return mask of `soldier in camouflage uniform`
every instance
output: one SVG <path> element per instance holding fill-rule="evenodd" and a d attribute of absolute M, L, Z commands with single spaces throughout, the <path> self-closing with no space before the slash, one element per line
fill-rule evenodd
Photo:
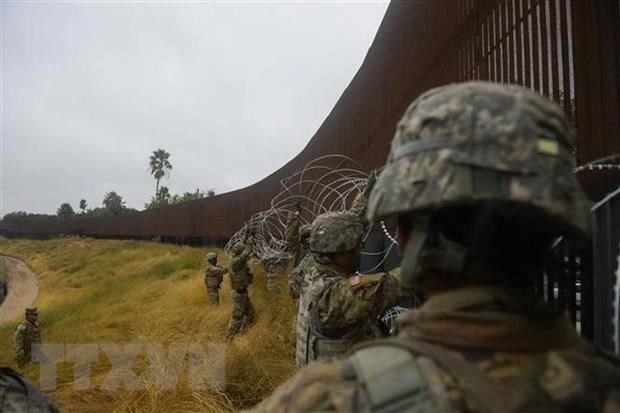
<path fill-rule="evenodd" d="M 253 281 L 253 275 L 248 267 L 248 263 L 251 253 L 244 243 L 240 241 L 233 246 L 228 270 L 231 283 L 231 291 L 232 311 L 225 340 L 230 341 L 243 329 L 253 322 L 255 318 L 255 310 L 248 294 L 248 287 Z"/>
<path fill-rule="evenodd" d="M 59 409 L 51 398 L 43 394 L 29 381 L 15 371 L 7 367 L 0 367 L 0 412 L 7 413 L 37 412 L 40 413 L 60 413 Z M 7 292 L 6 280 L 0 276 L 0 311 Z"/>
<path fill-rule="evenodd" d="M 16 328 L 13 339 L 13 346 L 15 354 L 15 359 L 19 368 L 24 368 L 31 360 L 31 351 L 33 344 L 41 344 L 41 335 L 38 320 L 38 313 L 36 308 L 26 308 L 25 313 L 25 319 Z"/>
<path fill-rule="evenodd" d="M 342 212 L 329 212 L 318 216 L 311 225 L 310 248 L 315 258 L 315 265 L 310 269 L 306 279 L 307 285 L 303 290 L 298 306 L 296 337 L 296 365 L 302 367 L 314 360 L 342 355 L 355 344 L 369 338 L 376 337 L 378 333 L 376 321 L 379 315 L 398 301 L 402 296 L 395 273 L 366 274 L 362 276 L 354 273 L 357 258 L 359 254 L 364 225 L 358 216 L 348 211 Z"/>
<path fill-rule="evenodd" d="M 206 257 L 207 263 L 205 271 L 204 280 L 209 304 L 218 305 L 220 301 L 219 298 L 219 292 L 221 284 L 223 281 L 223 275 L 229 270 L 217 265 L 217 254 L 214 252 L 209 252 Z"/>
<path fill-rule="evenodd" d="M 359 348 L 343 361 L 317 362 L 299 373 L 254 410 L 269 412 L 354 412 L 620 412 L 620 371 L 616 361 L 598 353 L 576 333 L 565 311 L 551 309 L 535 295 L 533 286 L 541 275 L 553 241 L 559 236 L 577 238 L 589 232 L 589 203 L 572 172 L 574 134 L 566 117 L 556 105 L 529 89 L 474 81 L 431 90 L 413 102 L 398 125 L 388 161 L 370 198 L 368 217 L 374 220 L 397 214 L 400 240 L 404 250 L 401 272 L 402 285 L 423 290 L 429 298 L 421 308 L 405 315 L 397 337 L 372 342 Z"/>

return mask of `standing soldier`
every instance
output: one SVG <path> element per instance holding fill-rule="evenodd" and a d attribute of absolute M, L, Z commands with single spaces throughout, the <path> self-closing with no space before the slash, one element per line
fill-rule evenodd
<path fill-rule="evenodd" d="M 438 88 L 425 93 L 411 104 L 398 124 L 388 161 L 370 198 L 368 217 L 375 220 L 397 215 L 403 255 L 401 285 L 420 289 L 429 297 L 422 307 L 401 317 L 399 336 L 362 345 L 344 360 L 315 363 L 281 386 L 272 397 L 258 406 L 257 411 L 388 412 L 616 412 L 620 411 L 620 371 L 615 360 L 596 351 L 577 334 L 566 312 L 546 305 L 534 287 L 545 269 L 552 243 L 560 236 L 576 239 L 588 234 L 590 221 L 589 203 L 573 173 L 575 136 L 565 115 L 556 105 L 528 88 L 480 82 L 471 82 Z"/>
<path fill-rule="evenodd" d="M 28 380 L 13 370 L 7 367 L 0 367 L 0 412 L 12 413 L 23 412 L 59 413 L 60 411 L 52 399 L 42 393 Z M 5 279 L 0 276 L 0 311 L 2 311 L 2 305 L 6 297 L 7 289 L 7 284 Z"/>
<path fill-rule="evenodd" d="M 233 247 L 228 269 L 231 285 L 232 297 L 232 311 L 226 336 L 226 340 L 230 342 L 241 330 L 253 322 L 255 318 L 255 310 L 248 294 L 248 287 L 253 281 L 253 275 L 248 266 L 248 262 L 251 253 L 242 241 L 238 241 Z"/>
<path fill-rule="evenodd" d="M 209 304 L 219 305 L 219 292 L 221 284 L 223 281 L 223 275 L 229 271 L 217 265 L 217 254 L 214 252 L 209 252 L 206 257 L 207 261 L 207 265 L 205 271 L 204 280 Z"/>
<path fill-rule="evenodd" d="M 38 313 L 36 308 L 30 307 L 25 309 L 25 319 L 17 327 L 14 334 L 13 344 L 16 362 L 19 368 L 23 368 L 31 361 L 32 351 L 32 345 L 41 343 L 41 335 L 38 320 Z"/>
<path fill-rule="evenodd" d="M 385 310 L 395 305 L 402 296 L 397 278 L 391 273 L 362 275 L 354 274 L 365 226 L 358 216 L 348 211 L 343 212 L 329 212 L 318 216 L 311 225 L 310 248 L 315 258 L 315 264 L 309 271 L 307 278 L 307 285 L 303 290 L 298 307 L 296 347 L 296 366 L 302 367 L 314 360 L 345 354 L 355 343 L 377 336 L 378 332 L 376 320 Z"/>

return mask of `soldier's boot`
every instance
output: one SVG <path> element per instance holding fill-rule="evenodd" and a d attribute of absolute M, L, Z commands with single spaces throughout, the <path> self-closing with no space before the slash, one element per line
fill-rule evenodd
<path fill-rule="evenodd" d="M 241 329 L 241 328 L 243 321 L 243 316 L 239 317 L 240 316 L 235 316 L 233 312 L 233 314 L 229 322 L 225 339 L 227 342 L 231 342 Z"/>

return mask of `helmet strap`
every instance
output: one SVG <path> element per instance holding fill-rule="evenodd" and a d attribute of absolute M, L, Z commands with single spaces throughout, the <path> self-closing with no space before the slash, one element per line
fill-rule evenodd
<path fill-rule="evenodd" d="M 436 229 L 430 228 L 428 220 L 422 220 L 415 223 L 404 251 L 401 266 L 401 284 L 403 288 L 412 289 L 419 287 L 420 282 L 426 274 L 439 273 L 457 277 L 462 275 L 467 254 L 467 247 L 448 239 Z"/>
<path fill-rule="evenodd" d="M 413 289 L 416 287 L 419 276 L 420 270 L 419 262 L 421 253 L 428 237 L 428 222 L 417 223 L 411 234 L 404 251 L 403 252 L 403 259 L 401 263 L 401 271 L 400 278 L 402 287 L 406 289 Z"/>

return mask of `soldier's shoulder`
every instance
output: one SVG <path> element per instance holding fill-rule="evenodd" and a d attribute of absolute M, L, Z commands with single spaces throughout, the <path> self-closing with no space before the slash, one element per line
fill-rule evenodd
<path fill-rule="evenodd" d="M 10 368 L 2 367 L 0 370 L 0 404 L 0 411 L 8 413 L 27 411 L 46 413 L 59 413 L 60 411 L 53 399 L 39 391 L 34 384 Z"/>
<path fill-rule="evenodd" d="M 301 370 L 291 379 L 276 389 L 273 394 L 251 410 L 251 412 L 347 412 L 355 411 L 355 399 L 357 387 L 357 382 L 347 377 L 343 363 L 339 361 L 320 361 L 311 364 Z"/>
<path fill-rule="evenodd" d="M 20 331 L 20 332 L 24 331 L 28 328 L 25 322 L 23 321 L 17 325 L 16 330 L 16 331 Z"/>

